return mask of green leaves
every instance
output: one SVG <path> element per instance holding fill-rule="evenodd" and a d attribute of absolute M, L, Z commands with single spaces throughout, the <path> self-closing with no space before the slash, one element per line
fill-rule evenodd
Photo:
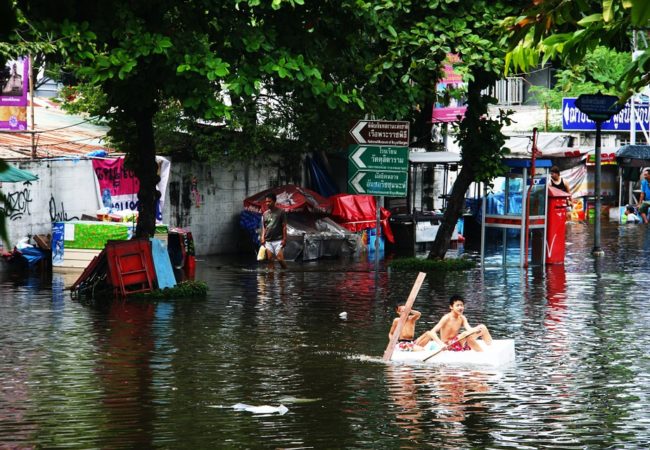
<path fill-rule="evenodd" d="M 574 2 L 537 2 L 520 17 L 511 17 L 503 23 L 508 32 L 511 55 L 507 57 L 508 66 L 525 70 L 534 67 L 525 63 L 532 61 L 522 57 L 523 53 L 534 53 L 543 57 L 543 62 L 550 60 L 558 60 L 561 64 L 569 66 L 581 63 L 587 56 L 589 51 L 600 45 L 618 48 L 626 45 L 634 28 L 647 27 L 650 19 L 650 3 L 646 0 L 578 0 Z M 647 80 L 635 73 L 628 72 L 620 80 L 619 92 L 637 90 L 647 84 Z M 640 69 L 631 67 L 627 70 L 636 70 Z"/>
<path fill-rule="evenodd" d="M 636 27 L 647 27 L 650 20 L 650 3 L 646 0 L 631 0 L 625 3 L 631 5 L 631 24 Z"/>

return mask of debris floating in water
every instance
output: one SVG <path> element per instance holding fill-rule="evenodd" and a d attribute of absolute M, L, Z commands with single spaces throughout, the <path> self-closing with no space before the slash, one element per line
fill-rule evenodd
<path fill-rule="evenodd" d="M 232 408 L 239 411 L 246 411 L 255 414 L 270 414 L 277 413 L 283 415 L 288 412 L 288 408 L 281 404 L 281 405 L 277 407 L 270 406 L 268 405 L 256 406 L 240 403 L 238 403 L 234 405 L 233 404 Z"/>
<path fill-rule="evenodd" d="M 347 312 L 344 311 L 339 314 L 339 317 L 344 320 L 348 319 L 347 318 Z"/>

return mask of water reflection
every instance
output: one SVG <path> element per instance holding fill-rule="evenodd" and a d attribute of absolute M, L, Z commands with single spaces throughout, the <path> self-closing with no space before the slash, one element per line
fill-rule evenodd
<path fill-rule="evenodd" d="M 118 446 L 126 442 L 138 447 L 151 447 L 153 440 L 151 422 L 154 416 L 153 396 L 151 390 L 153 376 L 151 364 L 151 355 L 154 345 L 152 330 L 156 306 L 150 303 L 141 303 L 117 301 L 111 303 L 106 316 L 101 316 L 94 323 L 97 339 L 97 350 L 101 356 L 95 370 L 103 391 L 102 400 L 106 421 L 103 428 L 105 442 L 109 446 Z"/>

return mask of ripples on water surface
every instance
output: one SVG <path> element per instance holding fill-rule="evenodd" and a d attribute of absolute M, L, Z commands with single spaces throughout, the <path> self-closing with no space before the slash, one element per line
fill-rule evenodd
<path fill-rule="evenodd" d="M 384 364 L 380 362 L 395 304 L 406 300 L 416 274 L 373 273 L 373 262 L 326 261 L 293 265 L 289 272 L 269 274 L 256 270 L 255 262 L 211 257 L 199 263 L 199 277 L 210 283 L 209 299 L 89 306 L 73 302 L 61 288 L 62 280 L 16 279 L 0 274 L 0 448 L 443 448 L 646 448 L 650 438 L 649 312 L 647 288 L 650 235 L 647 227 L 603 225 L 605 257 L 597 263 L 589 255 L 593 243 L 588 226 L 571 225 L 566 266 L 526 272 L 513 268 L 427 276 L 415 306 L 423 313 L 417 332 L 432 326 L 447 309 L 447 300 L 453 292 L 465 295 L 470 323 L 486 323 L 496 338 L 516 338 L 517 364 L 492 371 L 468 367 L 425 367 Z M 287 406 L 287 414 L 256 414 L 232 409 L 233 404 Z M 346 310 L 346 321 L 338 316 Z"/>

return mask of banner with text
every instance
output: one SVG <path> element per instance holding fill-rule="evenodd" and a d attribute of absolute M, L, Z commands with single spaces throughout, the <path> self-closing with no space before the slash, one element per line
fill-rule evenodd
<path fill-rule="evenodd" d="M 138 200 L 139 180 L 132 171 L 127 169 L 124 165 L 124 157 L 113 159 L 93 159 L 93 168 L 98 187 L 97 191 L 99 202 L 104 208 L 115 211 L 129 210 L 134 212 L 138 211 Z M 170 161 L 162 157 L 156 155 L 157 171 L 161 181 L 156 186 L 161 195 L 157 206 L 156 217 L 157 221 L 162 221 L 162 216 L 164 201 L 170 170 Z"/>
<path fill-rule="evenodd" d="M 454 70 L 454 65 L 460 62 L 459 56 L 454 54 L 448 54 L 443 67 L 443 78 L 436 84 L 436 96 L 437 100 L 433 107 L 432 114 L 432 122 L 436 123 L 456 122 L 462 119 L 467 109 L 464 96 L 459 95 L 466 89 L 466 84 L 463 80 L 461 75 Z"/>
<path fill-rule="evenodd" d="M 22 131 L 27 129 L 27 116 L 26 109 L 28 103 L 27 96 L 28 91 L 29 61 L 26 57 L 8 61 L 5 66 L 0 68 L 0 130 Z"/>

